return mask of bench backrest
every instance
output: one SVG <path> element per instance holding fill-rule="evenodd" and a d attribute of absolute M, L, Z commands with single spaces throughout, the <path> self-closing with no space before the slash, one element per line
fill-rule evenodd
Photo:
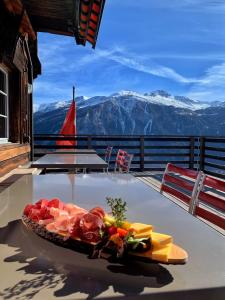
<path fill-rule="evenodd" d="M 206 175 L 204 175 L 201 185 L 197 194 L 197 198 L 194 207 L 193 214 L 210 222 L 225 230 L 225 182 L 219 179 Z"/>
<path fill-rule="evenodd" d="M 174 165 L 170 163 L 168 163 L 163 176 L 160 192 L 164 192 L 173 196 L 184 203 L 189 206 L 191 205 L 192 207 L 197 191 L 197 189 L 201 176 L 200 172 L 193 170 L 187 169 L 180 167 Z"/>

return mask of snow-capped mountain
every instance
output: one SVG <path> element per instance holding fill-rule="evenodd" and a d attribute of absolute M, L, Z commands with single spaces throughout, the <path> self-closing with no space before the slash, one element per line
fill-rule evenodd
<path fill-rule="evenodd" d="M 109 96 L 97 96 L 89 98 L 81 96 L 76 99 L 77 106 L 81 108 L 88 106 L 91 106 L 106 102 L 107 101 L 117 99 L 119 102 L 121 99 L 130 101 L 132 99 L 136 99 L 136 100 L 159 105 L 174 106 L 174 107 L 185 108 L 192 110 L 196 110 L 209 107 L 209 103 L 199 102 L 201 101 L 192 100 L 186 97 L 182 96 L 173 96 L 162 90 L 158 90 L 153 92 L 143 94 L 132 91 L 122 91 L 113 94 Z M 40 105 L 35 111 L 45 111 L 54 110 L 59 108 L 68 107 L 71 101 L 67 101 L 63 101 L 53 102 L 54 103 Z"/>
<path fill-rule="evenodd" d="M 123 97 L 125 98 L 128 97 L 128 101 L 131 97 L 138 99 L 140 101 L 142 101 L 159 105 L 172 106 L 181 108 L 185 108 L 193 110 L 196 110 L 209 107 L 210 106 L 208 103 L 204 103 L 199 101 L 195 101 L 183 96 L 173 96 L 166 92 L 162 90 L 158 90 L 153 92 L 149 93 L 142 94 L 130 91 L 122 91 L 118 93 L 112 95 L 112 97 L 118 98 Z"/>
<path fill-rule="evenodd" d="M 184 134 L 193 135 L 200 134 L 209 135 L 224 134 L 225 124 L 225 102 L 212 102 L 211 104 L 193 100 L 183 96 L 174 96 L 162 90 L 152 92 L 143 94 L 130 91 L 123 91 L 107 96 L 97 96 L 89 98 L 85 97 L 79 97 L 76 99 L 77 107 L 77 129 L 80 134 L 177 134 Z M 58 133 L 70 104 L 71 101 L 61 101 L 52 103 L 45 105 L 40 105 L 34 116 L 35 133 Z"/>

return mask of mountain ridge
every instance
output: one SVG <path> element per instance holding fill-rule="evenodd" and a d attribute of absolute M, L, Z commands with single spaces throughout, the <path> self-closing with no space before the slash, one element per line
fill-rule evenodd
<path fill-rule="evenodd" d="M 76 98 L 77 108 L 77 132 L 80 134 L 157 134 L 167 135 L 223 135 L 225 128 L 225 102 L 215 102 L 209 103 L 193 100 L 183 96 L 173 96 L 165 91 L 160 90 L 148 93 L 142 94 L 131 91 L 123 91 L 107 96 L 97 96 L 89 98 L 83 97 Z M 71 102 L 71 101 L 60 101 L 48 104 L 39 108 L 34 115 L 34 123 L 35 133 L 58 133 L 61 127 Z"/>
<path fill-rule="evenodd" d="M 90 97 L 80 96 L 76 98 L 77 105 L 79 106 L 88 105 L 92 105 L 100 103 L 112 98 L 129 97 L 134 97 L 139 99 L 139 100 L 157 104 L 159 104 L 184 108 L 188 108 L 192 110 L 196 110 L 202 108 L 206 108 L 212 105 L 209 103 L 191 99 L 187 97 L 183 96 L 176 95 L 174 96 L 163 90 L 158 90 L 148 93 L 143 94 L 132 91 L 122 90 L 122 91 L 115 93 L 108 96 L 98 96 Z M 39 106 L 38 110 L 45 110 L 49 107 L 51 109 L 56 106 L 60 107 L 68 105 L 71 100 L 63 100 L 61 101 L 54 102 L 47 104 L 43 104 Z"/>

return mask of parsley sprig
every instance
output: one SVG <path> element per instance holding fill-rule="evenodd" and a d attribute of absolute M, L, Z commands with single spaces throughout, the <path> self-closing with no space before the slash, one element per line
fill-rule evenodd
<path fill-rule="evenodd" d="M 115 198 L 107 197 L 106 200 L 107 200 L 107 204 L 110 206 L 112 215 L 115 219 L 115 223 L 116 227 L 120 227 L 122 224 L 125 219 L 126 221 L 125 213 L 127 209 L 126 210 L 127 203 L 120 198 Z"/>

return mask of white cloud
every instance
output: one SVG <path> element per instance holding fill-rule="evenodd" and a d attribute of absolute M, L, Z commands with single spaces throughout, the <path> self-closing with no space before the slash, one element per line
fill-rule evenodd
<path fill-rule="evenodd" d="M 88 48 L 83 48 L 75 49 L 75 45 L 72 54 L 70 45 L 76 44 L 73 39 L 63 39 L 65 38 L 50 42 L 47 46 L 42 39 L 40 46 L 40 55 L 42 62 L 45 76 L 41 77 L 35 81 L 35 102 L 46 102 L 54 100 L 69 99 L 71 95 L 71 84 L 74 78 L 68 78 L 74 74 L 79 74 L 91 66 L 90 71 L 96 66 L 98 66 L 97 70 L 101 69 L 101 63 L 104 65 L 106 61 L 108 68 L 102 68 L 101 73 L 108 78 L 111 72 L 118 72 L 118 80 L 128 80 L 125 78 L 121 78 L 120 74 L 121 67 L 128 68 L 137 71 L 135 76 L 139 77 L 139 72 L 171 80 L 177 83 L 186 86 L 190 86 L 190 90 L 186 95 L 194 99 L 207 101 L 218 100 L 224 100 L 225 90 L 225 58 L 223 53 L 206 53 L 201 55 L 173 53 L 148 53 L 148 55 L 140 55 L 136 53 L 132 53 L 123 47 L 113 46 L 109 49 L 98 48 L 94 51 Z M 199 78 L 188 77 L 167 66 L 158 64 L 153 61 L 158 58 L 205 60 L 221 60 L 223 63 L 215 65 L 207 69 L 204 75 Z M 93 86 L 80 82 L 78 93 L 85 94 L 89 96 L 93 96 Z M 106 82 L 100 89 L 98 94 L 104 94 L 104 90 L 110 89 Z M 56 84 L 54 79 L 56 74 L 66 74 L 61 76 L 62 80 Z M 117 85 L 113 81 L 110 86 L 115 90 Z M 193 0 L 185 0 L 186 5 Z M 108 64 L 107 60 L 112 62 L 115 64 Z M 124 86 L 127 84 L 124 81 Z M 114 70 L 110 69 L 114 67 Z M 97 91 L 95 86 L 95 92 Z"/>
<path fill-rule="evenodd" d="M 188 94 L 188 96 L 194 99 L 205 101 L 225 101 L 225 61 L 221 64 L 212 66 L 207 71 L 206 69 L 205 75 L 200 78 L 197 83 L 193 84 Z"/>
<path fill-rule="evenodd" d="M 139 72 L 143 72 L 148 74 L 173 80 L 180 83 L 192 83 L 198 81 L 194 78 L 191 78 L 185 77 L 178 73 L 174 70 L 171 68 L 157 64 L 152 61 L 148 62 L 148 63 L 141 60 L 137 54 L 133 54 L 129 53 L 125 50 L 122 48 L 116 48 L 112 50 L 103 50 L 99 49 L 95 52 L 98 58 L 103 58 L 108 59 L 128 68 L 135 70 Z"/>
<path fill-rule="evenodd" d="M 48 70 L 48 74 L 56 74 L 60 72 L 74 72 L 80 70 L 84 67 L 99 61 L 103 59 L 110 60 L 122 66 L 141 72 L 151 75 L 157 76 L 173 80 L 180 83 L 191 83 L 196 82 L 196 78 L 188 78 L 181 75 L 171 68 L 154 63 L 152 60 L 147 62 L 140 58 L 138 54 L 130 53 L 122 47 L 115 46 L 110 49 L 96 49 L 95 52 L 86 50 L 86 54 L 81 55 L 77 54 L 76 57 L 68 62 L 68 58 L 66 58 L 66 52 L 65 45 L 59 43 L 55 45 L 50 45 L 47 50 L 46 47 L 42 54 L 42 57 L 44 69 Z M 56 52 L 64 51 L 64 55 L 56 55 L 55 56 Z"/>

